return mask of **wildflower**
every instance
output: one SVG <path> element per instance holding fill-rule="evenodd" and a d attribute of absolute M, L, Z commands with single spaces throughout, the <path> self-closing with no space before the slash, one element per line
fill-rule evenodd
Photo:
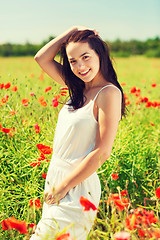
<path fill-rule="evenodd" d="M 9 95 L 5 95 L 2 99 L 1 101 L 2 103 L 6 103 L 8 101 Z"/>
<path fill-rule="evenodd" d="M 11 129 L 3 128 L 2 127 L 2 132 L 7 133 L 9 133 Z"/>
<path fill-rule="evenodd" d="M 122 190 L 121 193 L 122 196 L 126 196 L 128 194 L 127 190 Z"/>
<path fill-rule="evenodd" d="M 8 83 L 4 85 L 5 90 L 6 89 L 10 88 L 11 84 L 9 81 Z"/>
<path fill-rule="evenodd" d="M 12 110 L 8 113 L 13 116 L 14 115 L 17 113 L 16 111 Z"/>
<path fill-rule="evenodd" d="M 129 105 L 130 103 L 130 101 L 129 100 L 125 100 L 125 106 Z"/>
<path fill-rule="evenodd" d="M 118 173 L 112 173 L 111 176 L 112 176 L 112 180 L 117 180 L 119 178 Z"/>
<path fill-rule="evenodd" d="M 41 199 L 36 198 L 38 199 L 31 199 L 29 202 L 29 203 L 32 208 L 34 204 L 36 209 L 43 207 L 42 206 L 40 200 Z"/>
<path fill-rule="evenodd" d="M 47 173 L 42 173 L 42 178 L 46 179 Z"/>
<path fill-rule="evenodd" d="M 35 96 L 35 93 L 33 92 L 28 93 L 31 95 L 29 96 Z"/>
<path fill-rule="evenodd" d="M 37 146 L 38 150 L 44 154 L 51 154 L 53 150 L 53 148 L 51 148 L 48 146 L 46 146 L 42 144 L 37 144 Z"/>
<path fill-rule="evenodd" d="M 114 234 L 114 239 L 117 240 L 129 240 L 131 237 L 130 233 L 125 231 L 120 231 L 122 232 L 118 232 Z"/>
<path fill-rule="evenodd" d="M 141 237 L 145 237 L 145 230 L 141 229 L 139 229 L 138 232 L 138 236 Z"/>
<path fill-rule="evenodd" d="M 135 88 L 137 87 L 133 87 L 130 89 L 130 93 L 135 93 L 137 89 Z"/>
<path fill-rule="evenodd" d="M 57 98 L 53 98 L 55 99 L 52 99 L 52 105 L 50 106 L 57 107 L 59 103 L 58 104 Z"/>
<path fill-rule="evenodd" d="M 40 128 L 38 124 L 39 123 L 35 123 L 35 128 L 36 132 L 35 130 L 36 133 L 40 133 Z"/>
<path fill-rule="evenodd" d="M 152 107 L 157 107 L 158 106 L 158 102 L 157 101 L 153 101 L 152 103 Z"/>
<path fill-rule="evenodd" d="M 155 126 L 155 124 L 151 122 L 150 121 L 151 126 Z"/>
<path fill-rule="evenodd" d="M 126 93 L 124 93 L 124 98 L 127 99 L 128 99 L 128 97 Z"/>
<path fill-rule="evenodd" d="M 41 102 L 41 105 L 45 107 L 47 106 L 47 102 L 46 101 L 42 101 L 44 102 Z"/>
<path fill-rule="evenodd" d="M 38 162 L 30 162 L 29 165 L 33 167 L 37 167 L 35 166 L 39 167 L 40 163 L 40 161 L 36 161 Z"/>
<path fill-rule="evenodd" d="M 121 86 L 125 86 L 127 84 L 123 82 L 122 84 L 121 82 Z"/>
<path fill-rule="evenodd" d="M 1 122 L 0 124 L 0 130 L 2 127 Z"/>
<path fill-rule="evenodd" d="M 67 91 L 61 91 L 60 95 L 61 93 L 61 96 L 66 96 L 67 95 Z"/>
<path fill-rule="evenodd" d="M 0 89 L 3 89 L 4 87 L 4 83 L 0 84 Z"/>
<path fill-rule="evenodd" d="M 82 195 L 80 198 L 80 204 L 84 207 L 83 211 L 89 211 L 91 209 L 95 211 L 96 210 L 97 210 L 96 206 L 86 198 L 85 199 Z"/>
<path fill-rule="evenodd" d="M 155 87 L 158 85 L 155 83 L 154 83 L 150 86 Z"/>
<path fill-rule="evenodd" d="M 69 233 L 66 233 L 62 234 L 55 239 L 57 240 L 73 240 L 73 238 L 71 238 Z"/>
<path fill-rule="evenodd" d="M 45 80 L 44 79 L 43 71 L 39 76 L 39 80 L 41 81 Z"/>
<path fill-rule="evenodd" d="M 23 98 L 22 100 L 22 104 L 25 106 L 28 106 L 29 99 Z"/>
<path fill-rule="evenodd" d="M 40 103 L 44 101 L 44 96 L 40 96 L 42 97 L 39 97 L 38 101 L 40 102 Z"/>
<path fill-rule="evenodd" d="M 61 87 L 60 90 L 68 90 L 68 87 Z"/>
<path fill-rule="evenodd" d="M 51 90 L 52 88 L 53 87 L 49 86 L 45 88 L 45 93 Z"/>
<path fill-rule="evenodd" d="M 15 86 L 11 88 L 11 91 L 15 91 L 15 93 L 18 89 L 17 86 Z"/>
<path fill-rule="evenodd" d="M 127 198 L 120 197 L 118 193 L 113 193 L 115 194 L 111 194 L 110 198 L 109 196 L 108 199 L 107 204 L 110 204 L 112 201 L 115 206 L 116 206 L 117 210 L 122 211 L 129 205 L 128 200 Z"/>
<path fill-rule="evenodd" d="M 145 106 L 146 107 L 148 108 L 152 106 L 152 102 L 148 101 Z"/>
<path fill-rule="evenodd" d="M 37 225 L 34 223 L 30 223 L 29 226 L 29 228 L 32 228 L 34 232 L 34 230 L 35 230 Z"/>
<path fill-rule="evenodd" d="M 155 192 L 156 197 L 160 199 L 160 187 L 158 187 Z"/>
<path fill-rule="evenodd" d="M 20 233 L 21 234 L 26 234 L 28 232 L 27 229 L 27 225 L 25 221 L 20 221 L 13 217 L 9 218 L 7 220 L 3 220 L 1 223 L 2 227 L 3 230 L 14 229 L 18 230 Z"/>

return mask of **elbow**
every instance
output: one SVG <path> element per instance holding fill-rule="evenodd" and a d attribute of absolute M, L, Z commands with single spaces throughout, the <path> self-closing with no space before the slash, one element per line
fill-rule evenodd
<path fill-rule="evenodd" d="M 40 58 L 37 53 L 34 57 L 34 59 L 38 64 L 40 62 Z"/>

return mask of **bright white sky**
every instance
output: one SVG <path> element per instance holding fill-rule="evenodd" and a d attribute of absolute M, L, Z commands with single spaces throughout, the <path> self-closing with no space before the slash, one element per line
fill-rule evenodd
<path fill-rule="evenodd" d="M 135 39 L 144 40 L 148 38 L 153 38 L 160 35 L 160 0 L 0 0 L 0 43 L 8 42 L 15 43 L 24 43 L 28 41 L 32 43 L 40 43 L 45 40 L 48 40 L 48 36 L 56 36 L 70 27 L 74 25 L 81 25 L 97 29 L 104 40 L 114 40 L 118 38 L 124 40 Z"/>

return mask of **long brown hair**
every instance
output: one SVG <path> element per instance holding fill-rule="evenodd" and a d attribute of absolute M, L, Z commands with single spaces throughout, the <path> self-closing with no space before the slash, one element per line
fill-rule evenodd
<path fill-rule="evenodd" d="M 62 69 L 62 73 L 64 76 L 66 85 L 68 86 L 69 92 L 70 97 L 71 101 L 70 105 L 72 105 L 74 109 L 78 109 L 84 105 L 85 97 L 83 93 L 85 87 L 85 83 L 73 73 L 70 67 L 70 66 L 66 52 L 66 48 L 69 43 L 72 42 L 83 42 L 83 43 L 87 42 L 91 48 L 92 49 L 98 54 L 100 62 L 100 70 L 102 75 L 106 81 L 110 82 L 118 88 L 119 88 L 122 94 L 122 105 L 121 116 L 125 116 L 125 103 L 124 94 L 122 88 L 119 83 L 117 79 L 117 75 L 113 67 L 113 66 L 109 53 L 109 49 L 107 44 L 98 36 L 92 31 L 90 30 L 85 30 L 81 31 L 77 31 L 71 34 L 66 40 L 63 44 L 61 48 L 61 57 Z"/>

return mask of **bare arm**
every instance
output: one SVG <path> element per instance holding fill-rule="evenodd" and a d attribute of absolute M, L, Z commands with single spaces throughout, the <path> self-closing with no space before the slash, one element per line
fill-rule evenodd
<path fill-rule="evenodd" d="M 76 28 L 78 27 L 73 27 L 71 28 L 48 43 L 42 48 L 38 51 L 34 58 L 36 61 L 45 72 L 58 83 L 64 86 L 65 86 L 65 83 L 62 74 L 62 68 L 61 64 L 54 60 L 55 57 L 58 52 L 59 51 L 62 44 L 69 35 L 73 32 L 79 29 Z"/>
<path fill-rule="evenodd" d="M 50 204 L 56 201 L 56 199 L 50 197 L 58 194 L 60 199 L 64 197 L 69 190 L 73 188 L 92 174 L 97 171 L 100 166 L 109 158 L 118 127 L 118 123 L 121 115 L 121 93 L 117 89 L 111 88 L 110 89 L 106 89 L 102 91 L 102 93 L 98 96 L 97 101 L 97 105 L 99 109 L 98 125 L 97 130 L 95 147 L 93 151 L 88 154 L 85 158 L 69 176 L 65 178 L 63 182 L 55 189 L 55 193 L 49 193 L 46 199 L 48 204 Z M 51 194 L 50 196 L 49 198 L 49 194 Z"/>

